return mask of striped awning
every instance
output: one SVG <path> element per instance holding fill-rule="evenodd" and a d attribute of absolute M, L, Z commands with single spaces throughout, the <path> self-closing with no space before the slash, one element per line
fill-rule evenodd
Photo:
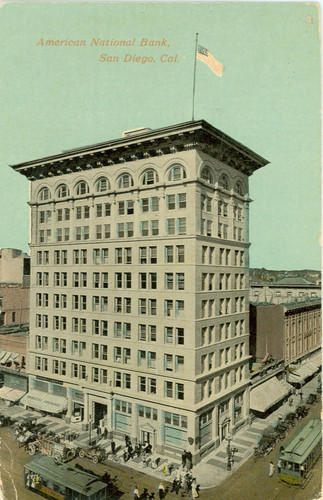
<path fill-rule="evenodd" d="M 8 351 L 4 350 L 0 350 L 0 363 L 3 364 L 8 363 L 6 362 L 17 360 L 15 359 L 19 358 L 19 353 L 15 352 Z"/>
<path fill-rule="evenodd" d="M 67 398 L 49 393 L 48 393 L 34 389 L 31 389 L 21 400 L 22 404 L 36 409 L 50 413 L 57 414 L 62 412 L 67 409 Z"/>

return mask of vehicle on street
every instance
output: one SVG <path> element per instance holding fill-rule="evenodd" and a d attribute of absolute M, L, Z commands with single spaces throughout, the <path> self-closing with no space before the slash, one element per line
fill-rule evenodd
<path fill-rule="evenodd" d="M 77 453 L 80 458 L 88 458 L 92 460 L 92 462 L 96 464 L 106 459 L 107 457 L 106 451 L 102 448 L 98 446 L 91 446 L 93 447 L 79 448 L 77 449 Z"/>
<path fill-rule="evenodd" d="M 26 447 L 27 451 L 30 455 L 34 455 L 37 453 L 41 453 L 45 455 L 50 455 L 56 460 L 61 462 L 66 461 L 73 459 L 76 455 L 76 449 L 71 447 L 66 446 L 64 443 L 60 443 L 56 442 L 53 438 L 42 436 L 43 437 L 38 437 L 34 440 L 28 443 Z"/>
<path fill-rule="evenodd" d="M 24 466 L 24 487 L 48 499 L 63 500 L 109 500 L 107 484 L 94 475 L 64 463 L 57 463 L 51 456 L 37 456 Z"/>
<path fill-rule="evenodd" d="M 294 485 L 302 485 L 306 480 L 310 474 L 311 470 L 321 454 L 322 436 L 322 423 L 320 419 L 311 419 L 293 438 L 285 448 L 285 449 L 280 452 L 279 457 L 280 470 L 279 475 L 281 481 Z"/>

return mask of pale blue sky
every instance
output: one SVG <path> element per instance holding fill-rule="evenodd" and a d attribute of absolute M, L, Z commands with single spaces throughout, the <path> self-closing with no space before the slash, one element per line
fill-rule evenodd
<path fill-rule="evenodd" d="M 199 40 L 226 68 L 222 79 L 217 77 L 202 63 L 197 62 L 195 119 L 204 119 L 269 160 L 271 164 L 256 172 L 250 179 L 250 194 L 254 201 L 250 208 L 251 266 L 258 267 L 295 269 L 320 267 L 320 53 L 317 6 L 298 3 L 253 3 L 85 4 L 8 4 L 0 8 L 1 117 L 2 143 L 0 154 L 1 191 L 0 196 L 0 247 L 16 247 L 28 251 L 28 181 L 7 166 L 67 149 L 120 137 L 123 131 L 140 126 L 155 128 L 191 120 L 192 83 L 195 33 L 199 32 Z M 131 48 L 101 48 L 89 46 L 93 37 L 121 39 L 136 39 L 136 46 Z M 87 47 L 43 47 L 35 45 L 41 39 L 86 39 Z M 125 53 L 154 57 L 157 63 L 143 64 L 121 62 Z M 140 47 L 139 42 L 143 36 L 155 40 L 167 38 L 169 47 Z M 100 63 L 99 56 L 103 52 L 119 56 L 119 63 Z M 158 58 L 165 53 L 178 56 L 179 63 L 161 63 Z"/>

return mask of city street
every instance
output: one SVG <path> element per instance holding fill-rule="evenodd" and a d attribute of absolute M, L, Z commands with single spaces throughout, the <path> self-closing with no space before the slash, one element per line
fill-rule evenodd
<path fill-rule="evenodd" d="M 272 477 L 268 477 L 268 466 L 271 460 L 277 464 L 278 445 L 267 457 L 256 460 L 252 456 L 224 482 L 215 488 L 200 491 L 200 499 L 205 500 L 247 500 L 251 499 L 260 500 L 290 499 L 299 500 L 304 499 L 308 500 L 321 499 L 321 469 L 322 463 L 321 458 L 316 464 L 313 475 L 304 490 L 298 487 L 291 487 L 279 482 L 277 474 Z M 26 490 L 23 485 L 23 464 L 31 459 L 28 454 L 15 442 L 11 428 L 0 428 L 0 478 L 2 482 L 3 495 L 0 500 L 36 500 L 40 497 L 32 492 Z M 158 479 L 133 470 L 125 466 L 111 463 L 99 464 L 95 465 L 87 459 L 78 459 L 72 460 L 71 465 L 78 463 L 84 467 L 102 475 L 107 469 L 112 477 L 118 476 L 118 485 L 120 492 L 120 497 L 124 500 L 133 500 L 132 492 L 134 485 L 138 484 L 141 493 L 145 487 L 150 493 L 155 492 L 155 498 L 158 498 Z M 297 423 L 285 440 L 279 443 L 283 444 L 288 440 L 311 418 L 320 416 L 320 404 L 316 403 L 311 408 L 308 416 Z M 177 498 L 176 494 L 169 491 L 165 497 L 170 500 Z M 166 486 L 171 487 L 170 483 L 164 482 Z"/>

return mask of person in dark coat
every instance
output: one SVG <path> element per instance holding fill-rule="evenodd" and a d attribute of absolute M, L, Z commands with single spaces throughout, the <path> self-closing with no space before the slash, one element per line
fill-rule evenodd
<path fill-rule="evenodd" d="M 116 445 L 114 441 L 112 439 L 111 444 L 111 451 L 113 455 L 115 455 L 116 447 Z"/>

